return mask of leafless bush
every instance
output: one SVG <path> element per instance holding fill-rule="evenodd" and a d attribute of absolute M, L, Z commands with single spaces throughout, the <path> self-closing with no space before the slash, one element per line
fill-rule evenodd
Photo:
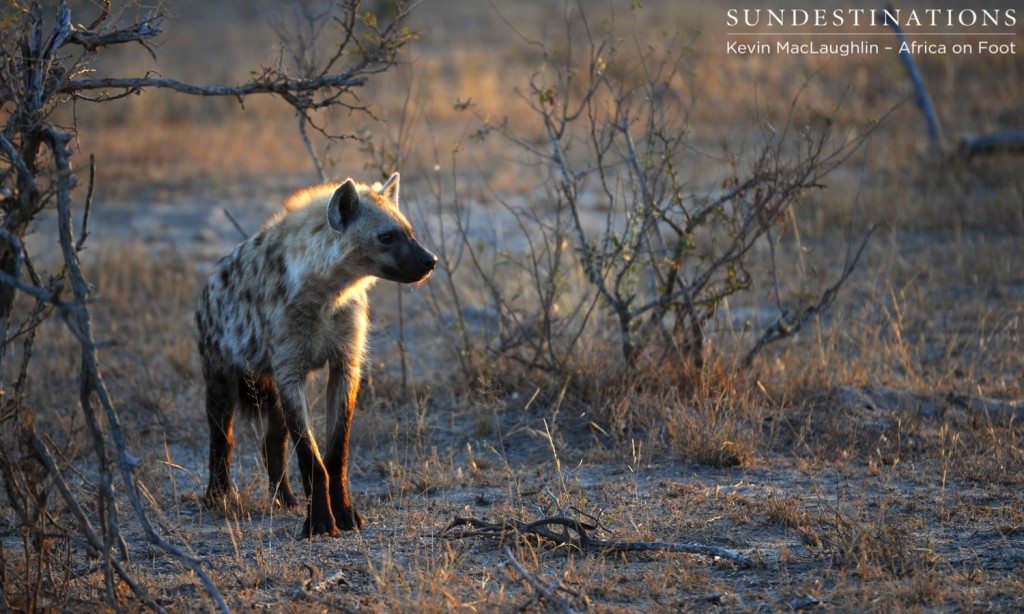
<path fill-rule="evenodd" d="M 754 279 L 752 260 L 757 245 L 767 246 L 773 273 L 785 255 L 777 247 L 790 222 L 794 205 L 809 191 L 823 188 L 822 179 L 848 158 L 874 132 L 875 123 L 853 133 L 836 134 L 834 117 L 822 117 L 812 126 L 797 128 L 793 123 L 798 97 L 782 123 L 760 119 L 750 128 L 759 144 L 752 153 L 741 151 L 709 155 L 690 140 L 690 111 L 697 94 L 685 65 L 691 41 L 679 33 L 654 42 L 618 39 L 612 20 L 593 26 L 581 2 L 567 7 L 563 36 L 554 45 L 523 39 L 539 50 L 543 59 L 520 94 L 542 126 L 539 134 L 519 124 L 485 122 L 476 135 L 483 139 L 496 132 L 513 143 L 533 163 L 548 171 L 543 185 L 526 204 L 512 204 L 498 197 L 510 222 L 521 232 L 521 253 L 486 258 L 467 232 L 462 211 L 453 215 L 465 260 L 490 293 L 490 305 L 501 324 L 488 352 L 535 368 L 558 372 L 572 370 L 582 339 L 600 337 L 611 328 L 623 364 L 633 367 L 643 357 L 656 370 L 671 358 L 677 364 L 701 366 L 708 349 L 710 325 L 727 299 L 748 292 L 756 282 L 775 289 L 777 320 L 760 332 L 760 340 L 747 355 L 748 364 L 764 345 L 795 333 L 803 323 L 825 311 L 856 263 L 861 250 L 848 250 L 844 270 L 835 285 L 794 304 L 786 304 L 776 279 Z M 714 186 L 695 176 L 689 167 L 696 161 L 707 167 L 709 161 L 719 164 Z"/>
<path fill-rule="evenodd" d="M 86 239 L 93 184 L 92 165 L 80 229 L 73 228 L 72 192 L 76 184 L 73 144 L 79 127 L 59 125 L 53 116 L 59 108 L 78 103 L 101 103 L 159 87 L 190 95 L 244 97 L 268 93 L 289 102 L 303 125 L 314 124 L 313 112 L 329 108 L 366 110 L 353 92 L 371 76 L 388 69 L 412 34 L 399 26 L 408 9 L 402 4 L 387 25 L 360 9 L 360 0 L 339 0 L 302 13 L 303 18 L 327 24 L 335 40 L 329 54 L 320 57 L 306 50 L 314 41 L 297 37 L 292 64 L 283 60 L 255 71 L 250 82 L 229 86 L 200 86 L 160 76 L 102 76 L 93 70 L 94 59 L 109 48 L 134 43 L 153 54 L 150 44 L 161 32 L 162 14 L 132 3 L 115 7 L 107 0 L 89 26 L 78 25 L 65 3 L 6 3 L 0 14 L 0 295 L 0 394 L 0 470 L 14 524 L 24 537 L 25 547 L 17 577 L 2 575 L 2 609 L 36 609 L 54 606 L 55 573 L 65 583 L 82 558 L 98 563 L 104 574 L 106 599 L 114 608 L 125 602 L 125 588 L 150 607 L 160 606 L 133 577 L 127 544 L 121 533 L 122 515 L 115 492 L 123 493 L 149 541 L 197 575 L 222 611 L 228 609 L 217 588 L 199 561 L 163 538 L 150 521 L 133 472 L 139 461 L 130 453 L 114 402 L 99 371 L 99 345 L 93 335 L 88 303 L 93 291 L 82 270 L 78 257 Z M 88 430 L 92 467 L 71 466 L 58 444 L 35 424 L 35 413 L 25 402 L 26 384 L 32 376 L 32 351 L 40 323 L 55 313 L 81 345 L 79 401 Z M 22 241 L 40 212 L 54 208 L 57 214 L 61 268 L 47 276 L 37 271 Z M 20 300 L 31 303 L 27 310 L 16 308 Z M 7 357 L 16 356 L 18 365 L 8 366 Z M 10 351 L 20 341 L 20 354 Z M 52 565 L 61 556 L 66 564 Z"/>

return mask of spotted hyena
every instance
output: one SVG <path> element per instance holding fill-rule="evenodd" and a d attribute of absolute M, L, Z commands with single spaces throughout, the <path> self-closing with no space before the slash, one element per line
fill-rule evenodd
<path fill-rule="evenodd" d="M 290 507 L 297 503 L 288 481 L 287 462 L 289 435 L 294 443 L 308 505 L 303 535 L 332 534 L 362 526 L 365 522 L 352 506 L 347 488 L 347 463 L 350 426 L 359 385 L 368 325 L 368 289 L 378 278 L 403 283 L 421 283 L 434 269 L 436 257 L 415 240 L 412 227 L 398 208 L 399 176 L 396 172 L 384 185 L 369 186 L 348 180 L 340 184 L 326 184 L 296 193 L 284 204 L 286 208 L 249 239 L 237 246 L 217 264 L 199 298 L 196 313 L 198 343 L 206 386 L 206 410 L 210 429 L 209 482 L 205 501 L 211 505 L 221 504 L 232 489 L 230 470 L 233 444 L 233 419 L 236 406 L 261 417 L 266 427 L 262 449 L 272 491 L 279 503 Z M 310 373 L 325 366 L 329 369 L 326 396 L 327 454 L 322 457 L 314 438 L 306 385 Z"/>

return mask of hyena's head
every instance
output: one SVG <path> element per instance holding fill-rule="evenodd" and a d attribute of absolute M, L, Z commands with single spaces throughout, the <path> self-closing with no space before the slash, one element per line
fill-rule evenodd
<path fill-rule="evenodd" d="M 339 186 L 329 201 L 327 213 L 329 224 L 336 231 L 346 234 L 354 249 L 350 252 L 353 264 L 359 267 L 365 274 L 400 283 L 415 283 L 425 280 L 436 266 L 437 257 L 425 248 L 415 239 L 412 227 L 398 208 L 399 187 L 400 181 L 399 174 L 395 172 L 385 184 L 372 186 L 358 185 L 350 179 Z"/>

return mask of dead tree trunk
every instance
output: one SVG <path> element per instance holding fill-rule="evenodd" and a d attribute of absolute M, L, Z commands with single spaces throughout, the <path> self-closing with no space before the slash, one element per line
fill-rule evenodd
<path fill-rule="evenodd" d="M 899 55 L 915 88 L 915 102 L 925 117 L 927 123 L 929 135 L 934 145 L 938 147 L 940 151 L 945 151 L 945 143 L 942 131 L 929 94 L 912 54 L 908 51 L 900 51 Z M 901 27 L 898 22 L 890 18 L 892 11 L 892 4 L 884 11 L 880 11 L 883 22 L 891 27 L 896 34 L 902 48 L 906 43 L 906 39 Z"/>

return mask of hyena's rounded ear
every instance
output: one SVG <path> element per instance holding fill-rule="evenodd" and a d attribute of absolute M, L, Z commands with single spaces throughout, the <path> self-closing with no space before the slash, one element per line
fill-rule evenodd
<path fill-rule="evenodd" d="M 352 179 L 347 179 L 334 193 L 328 205 L 327 215 L 330 226 L 335 230 L 341 232 L 354 221 L 358 214 L 358 208 L 359 198 L 357 189 Z"/>
<path fill-rule="evenodd" d="M 398 172 L 395 172 L 383 185 L 380 190 L 380 193 L 391 202 L 397 205 L 399 201 L 399 192 L 400 176 Z"/>

